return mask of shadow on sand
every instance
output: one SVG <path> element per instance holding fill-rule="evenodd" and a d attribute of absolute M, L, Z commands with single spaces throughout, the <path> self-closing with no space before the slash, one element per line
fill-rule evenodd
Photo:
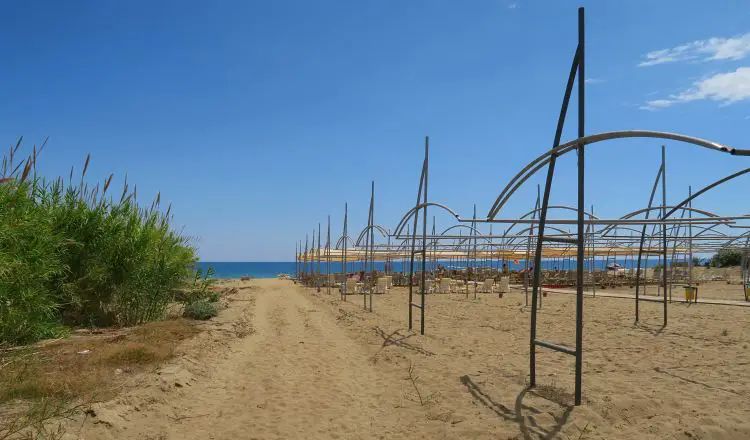
<path fill-rule="evenodd" d="M 510 408 L 494 400 L 482 390 L 479 387 L 468 375 L 460 376 L 461 383 L 464 384 L 475 399 L 504 419 L 512 422 L 517 423 L 525 440 L 540 439 L 553 439 L 567 422 L 573 407 L 569 406 L 561 405 L 557 402 L 563 409 L 559 415 L 555 414 L 551 414 L 555 421 L 554 425 L 548 428 L 540 426 L 536 420 L 537 416 L 544 413 L 538 409 L 528 405 L 524 404 L 523 399 L 529 394 L 543 398 L 547 397 L 527 388 L 522 389 L 516 398 L 514 408 Z"/>
<path fill-rule="evenodd" d="M 373 327 L 376 334 L 382 338 L 383 342 L 379 352 L 384 348 L 391 345 L 396 346 L 428 356 L 436 354 L 421 347 L 408 343 L 407 339 L 416 335 L 414 334 L 410 334 L 404 335 L 400 333 L 400 328 L 389 334 L 379 327 Z"/>

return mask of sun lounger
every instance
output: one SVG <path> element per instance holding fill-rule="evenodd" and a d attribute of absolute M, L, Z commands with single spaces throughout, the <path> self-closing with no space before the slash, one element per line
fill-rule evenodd
<path fill-rule="evenodd" d="M 452 280 L 448 278 L 444 278 L 438 281 L 438 293 L 445 294 L 450 293 L 451 284 Z"/>
<path fill-rule="evenodd" d="M 494 285 L 494 279 L 490 278 L 488 278 L 480 285 L 478 287 L 478 291 L 484 293 L 492 293 Z"/>
<path fill-rule="evenodd" d="M 387 293 L 388 289 L 388 281 L 387 277 L 379 277 L 377 280 L 376 286 L 375 293 L 382 294 L 383 294 Z"/>
<path fill-rule="evenodd" d="M 505 276 L 501 277 L 498 284 L 498 292 L 501 293 L 509 293 L 510 289 L 509 285 L 510 283 L 510 277 Z"/>

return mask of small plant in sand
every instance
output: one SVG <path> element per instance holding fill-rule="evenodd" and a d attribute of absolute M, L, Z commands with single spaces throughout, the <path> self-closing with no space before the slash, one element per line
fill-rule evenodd
<path fill-rule="evenodd" d="M 567 440 L 585 440 L 592 431 L 589 427 L 589 423 L 587 423 L 582 429 L 578 427 L 578 431 L 579 431 L 577 436 L 567 436 Z"/>
<path fill-rule="evenodd" d="M 202 269 L 198 268 L 195 273 L 191 291 L 187 298 L 187 302 L 203 299 L 208 299 L 213 302 L 219 301 L 219 297 L 218 293 L 210 289 L 216 284 L 216 279 L 214 278 L 215 272 L 214 267 L 208 267 L 204 273 Z"/>
<path fill-rule="evenodd" d="M 217 303 L 202 299 L 201 299 L 185 304 L 184 316 L 194 319 L 201 320 L 207 320 L 218 315 L 218 310 Z"/>
<path fill-rule="evenodd" d="M 214 268 L 210 267 L 204 273 L 201 269 L 197 269 L 195 273 L 192 288 L 183 298 L 184 304 L 184 309 L 183 316 L 200 320 L 207 320 L 213 317 L 217 316 L 219 307 L 218 304 L 220 297 L 219 293 L 211 289 L 216 281 L 213 277 L 214 273 Z"/>
<path fill-rule="evenodd" d="M 574 401 L 574 396 L 563 388 L 557 385 L 554 380 L 549 384 L 540 384 L 533 388 L 533 392 L 537 395 L 550 401 L 558 404 L 563 407 L 572 405 Z M 524 378 L 525 387 L 528 388 L 529 384 L 528 377 Z"/>
<path fill-rule="evenodd" d="M 62 400 L 43 399 L 25 410 L 5 417 L 0 422 L 0 440 L 20 439 L 27 440 L 56 440 L 66 438 L 65 420 L 70 420 L 83 414 L 87 416 L 92 409 L 88 409 L 92 402 L 73 406 Z"/>
<path fill-rule="evenodd" d="M 438 393 L 427 394 L 423 394 L 418 385 L 419 377 L 416 373 L 414 367 L 413 363 L 410 361 L 408 372 L 408 376 L 406 379 L 410 381 L 414 389 L 416 394 L 416 398 L 412 395 L 406 395 L 410 400 L 418 402 L 422 406 L 437 402 Z"/>

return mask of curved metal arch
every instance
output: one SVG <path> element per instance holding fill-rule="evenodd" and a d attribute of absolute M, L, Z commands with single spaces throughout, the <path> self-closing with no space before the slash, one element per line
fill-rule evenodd
<path fill-rule="evenodd" d="M 577 208 L 565 205 L 550 205 L 547 209 L 563 209 L 572 211 L 577 213 Z M 521 220 L 527 218 L 532 215 L 536 212 L 542 211 L 542 207 L 533 209 L 522 216 L 518 218 Z M 585 211 L 584 210 L 584 214 L 590 219 L 600 219 L 592 213 Z M 510 226 L 506 230 L 506 234 L 514 227 L 519 223 L 514 221 L 514 223 L 510 223 Z"/>
<path fill-rule="evenodd" d="M 676 210 L 682 207 L 699 196 L 712 189 L 735 178 L 750 172 L 750 168 L 746 168 L 730 175 L 724 177 L 704 187 L 700 190 L 696 192 L 689 197 L 685 199 L 669 211 L 665 216 L 667 218 L 671 216 Z"/>
<path fill-rule="evenodd" d="M 347 235 L 345 236 L 343 236 L 338 239 L 334 248 L 335 249 L 340 249 L 341 244 L 346 240 L 347 240 L 353 245 L 355 244 L 351 237 Z"/>
<path fill-rule="evenodd" d="M 449 227 L 443 231 L 438 235 L 443 236 L 448 232 L 456 228 L 464 228 L 474 232 L 478 235 L 475 236 L 468 236 L 465 238 L 481 238 L 491 243 L 492 239 L 487 236 L 477 229 L 471 226 L 464 224 L 458 224 Z"/>
<path fill-rule="evenodd" d="M 447 246 L 452 247 L 453 247 L 457 249 L 464 243 L 468 240 L 471 240 L 475 238 L 472 236 L 465 236 L 467 237 L 457 238 L 459 239 L 454 239 L 457 243 L 450 245 Z M 482 243 L 484 244 L 479 244 L 476 246 L 483 246 L 486 244 Z"/>
<path fill-rule="evenodd" d="M 582 137 L 568 142 L 552 149 L 544 153 L 531 162 L 509 182 L 494 202 L 487 216 L 489 220 L 493 220 L 507 201 L 522 184 L 543 167 L 548 164 L 552 154 L 558 157 L 576 149 L 581 144 L 587 145 L 609 140 L 628 138 L 642 138 L 667 139 L 691 144 L 709 149 L 734 155 L 750 156 L 750 150 L 738 149 L 703 139 L 674 133 L 643 130 L 627 130 L 601 133 Z"/>
<path fill-rule="evenodd" d="M 357 239 L 355 243 L 355 247 L 360 246 L 360 243 L 369 229 L 376 229 L 380 232 L 382 236 L 386 237 L 390 236 L 387 230 L 381 226 L 376 224 L 374 224 L 370 226 L 367 226 L 362 230 Z"/>
<path fill-rule="evenodd" d="M 394 231 L 394 235 L 399 235 L 403 232 L 403 228 L 405 227 L 406 223 L 415 212 L 427 206 L 433 206 L 441 208 L 449 213 L 458 219 L 459 215 L 454 211 L 445 205 L 435 202 L 429 202 L 425 203 L 419 204 L 409 210 L 402 218 L 399 222 Z"/>
<path fill-rule="evenodd" d="M 722 226 L 722 224 L 718 223 L 707 226 L 705 225 L 693 225 L 692 228 L 700 230 L 692 237 L 698 237 L 708 232 L 715 232 L 721 236 L 716 238 L 727 237 L 727 234 L 723 232 L 719 231 L 713 231 L 713 229 L 719 226 Z M 657 240 L 661 238 L 661 231 L 651 234 L 647 234 L 645 237 L 650 240 Z M 667 232 L 669 235 L 673 231 L 677 229 L 678 230 L 685 227 L 684 225 L 669 225 L 667 228 Z M 685 241 L 689 239 L 689 237 L 673 237 L 669 236 L 671 241 Z M 639 235 L 641 231 L 637 231 Z"/>
<path fill-rule="evenodd" d="M 680 207 L 678 204 L 673 206 L 667 206 L 666 209 L 673 209 L 677 210 L 681 209 L 684 211 L 689 211 L 707 216 L 708 217 L 719 217 L 718 213 L 714 213 L 709 211 L 696 208 L 686 207 Z M 620 217 L 621 220 L 629 219 L 637 215 L 648 212 L 653 211 L 660 210 L 663 208 L 660 206 L 654 206 L 650 208 L 643 208 L 626 214 Z M 600 231 L 601 236 L 606 236 L 607 233 L 614 228 L 620 225 L 608 225 Z"/>

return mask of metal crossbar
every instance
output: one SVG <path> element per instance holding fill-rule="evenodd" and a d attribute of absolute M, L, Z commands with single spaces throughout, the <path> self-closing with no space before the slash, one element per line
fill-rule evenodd
<path fill-rule="evenodd" d="M 557 344 L 535 339 L 533 342 L 535 345 L 540 346 L 547 348 L 573 356 L 577 356 L 577 353 L 575 349 L 570 348 Z"/>
<path fill-rule="evenodd" d="M 579 239 L 575 238 L 555 237 L 553 236 L 544 236 L 543 235 L 542 240 L 549 242 L 561 243 L 570 244 L 577 244 Z"/>

